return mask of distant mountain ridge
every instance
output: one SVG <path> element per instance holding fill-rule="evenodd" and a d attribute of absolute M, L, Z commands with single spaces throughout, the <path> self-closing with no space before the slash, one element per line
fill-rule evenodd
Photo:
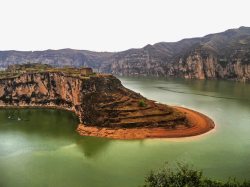
<path fill-rule="evenodd" d="M 54 66 L 77 66 L 75 67 L 83 66 L 87 66 L 98 69 L 101 63 L 113 55 L 113 53 L 105 52 L 95 52 L 84 50 L 65 49 L 61 49 L 60 50 L 56 50 L 34 51 L 0 51 L 0 67 L 4 68 L 5 67 L 12 64 L 16 64 L 35 63 L 39 63 L 48 64 Z"/>
<path fill-rule="evenodd" d="M 186 39 L 176 42 L 162 42 L 136 49 L 131 49 L 120 52 L 95 52 L 84 50 L 76 50 L 70 49 L 52 50 L 28 52 L 14 51 L 0 51 L 0 67 L 6 67 L 11 64 L 21 64 L 29 62 L 44 63 L 56 66 L 88 66 L 100 72 L 107 72 L 122 76 L 145 76 L 168 77 L 176 77 L 200 79 L 229 79 L 243 81 L 250 81 L 250 27 L 241 27 L 237 29 L 230 29 L 224 32 L 214 34 L 210 34 L 203 37 Z"/>

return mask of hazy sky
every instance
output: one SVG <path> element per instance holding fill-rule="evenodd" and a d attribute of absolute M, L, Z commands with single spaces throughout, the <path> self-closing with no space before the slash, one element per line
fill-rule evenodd
<path fill-rule="evenodd" d="M 211 33 L 223 31 L 230 28 L 235 28 L 241 26 L 250 26 L 250 0 L 0 0 L 0 50 L 37 50 L 66 48 L 85 49 L 99 51 L 120 51 L 125 49 L 142 47 L 148 44 L 152 44 L 163 41 L 177 41 L 183 38 L 201 36 Z"/>

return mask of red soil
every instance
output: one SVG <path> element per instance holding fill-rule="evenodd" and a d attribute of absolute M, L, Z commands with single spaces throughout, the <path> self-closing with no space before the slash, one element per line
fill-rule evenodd
<path fill-rule="evenodd" d="M 117 128 L 113 129 L 109 128 L 104 128 L 85 126 L 83 124 L 79 124 L 77 131 L 80 135 L 84 136 L 88 136 L 105 137 L 115 139 L 134 139 L 157 138 L 170 138 L 187 137 L 199 135 L 207 132 L 213 129 L 215 125 L 213 121 L 208 117 L 200 113 L 186 108 L 180 107 L 172 107 L 185 114 L 188 121 L 189 127 L 184 126 L 182 125 L 178 126 L 174 129 L 164 128 L 160 127 L 156 128 Z"/>

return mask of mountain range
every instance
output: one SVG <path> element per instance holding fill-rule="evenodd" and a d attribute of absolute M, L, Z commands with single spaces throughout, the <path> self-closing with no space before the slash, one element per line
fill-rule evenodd
<path fill-rule="evenodd" d="M 227 79 L 241 81 L 250 81 L 250 27 L 242 27 L 235 29 L 230 29 L 220 33 L 210 34 L 203 37 L 184 39 L 177 42 L 162 42 L 151 45 L 147 45 L 143 48 L 131 49 L 119 52 L 96 52 L 84 50 L 65 49 L 57 50 L 33 51 L 0 51 L 0 67 L 5 68 L 9 65 L 13 64 L 38 63 L 49 64 L 53 66 L 77 66 L 75 67 L 85 66 L 92 67 L 95 71 L 100 72 L 110 73 L 121 76 L 144 76 L 167 77 L 177 77 L 193 79 Z"/>

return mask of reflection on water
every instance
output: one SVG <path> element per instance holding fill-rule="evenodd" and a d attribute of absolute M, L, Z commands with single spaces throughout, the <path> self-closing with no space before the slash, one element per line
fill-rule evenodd
<path fill-rule="evenodd" d="M 113 140 L 91 137 L 80 137 L 75 130 L 78 123 L 77 117 L 72 113 L 58 110 L 32 109 L 24 109 L 20 110 L 10 109 L 0 110 L 0 186 L 9 187 L 49 186 L 96 187 L 135 187 L 142 184 L 145 175 L 149 170 L 160 167 L 165 162 L 173 163 L 181 161 L 191 164 L 198 168 L 203 169 L 205 174 L 216 179 L 225 179 L 230 176 L 239 177 L 240 179 L 249 178 L 250 168 L 250 135 L 250 84 L 237 83 L 224 81 L 202 81 L 174 79 L 170 80 L 158 79 L 122 78 L 123 85 L 151 99 L 172 105 L 180 105 L 200 111 L 211 117 L 216 122 L 216 131 L 196 138 L 164 140 L 160 139 L 152 140 L 129 141 Z"/>

